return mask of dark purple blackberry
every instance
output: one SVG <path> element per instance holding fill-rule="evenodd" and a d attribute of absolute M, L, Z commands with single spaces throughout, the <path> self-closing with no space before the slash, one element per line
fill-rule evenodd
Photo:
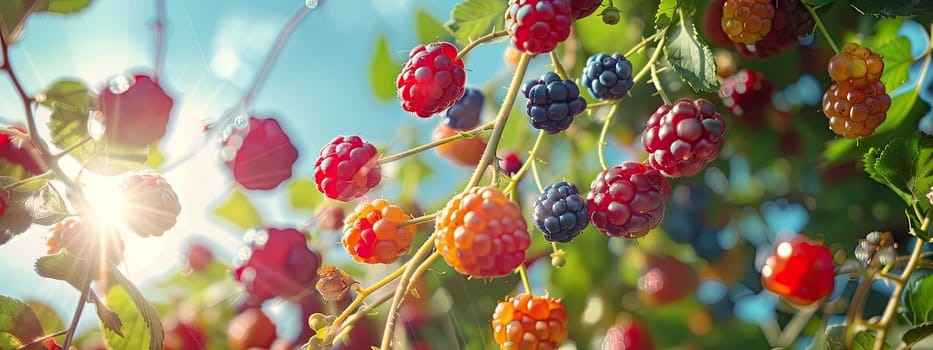
<path fill-rule="evenodd" d="M 546 187 L 543 192 L 535 202 L 533 208 L 533 220 L 535 225 L 544 235 L 546 240 L 553 242 L 569 242 L 576 236 L 588 225 L 589 217 L 587 205 L 575 185 L 565 181 L 561 181 Z"/>
<path fill-rule="evenodd" d="M 472 129 L 479 125 L 481 113 L 485 97 L 480 90 L 472 88 L 466 88 L 462 97 L 456 101 L 454 105 L 445 111 L 445 116 L 444 123 L 452 129 L 465 130 Z"/>
<path fill-rule="evenodd" d="M 543 130 L 550 134 L 557 133 L 568 128 L 576 115 L 580 114 L 586 107 L 586 101 L 579 94 L 579 87 L 571 80 L 562 80 L 553 72 L 548 72 L 539 79 L 526 81 L 522 88 L 522 93 L 528 100 L 526 111 L 531 118 L 532 127 Z"/>
<path fill-rule="evenodd" d="M 631 62 L 619 53 L 615 53 L 611 55 L 600 53 L 590 57 L 588 59 L 581 78 L 581 84 L 587 88 L 591 95 L 600 100 L 613 100 L 623 98 L 633 86 L 633 68 Z"/>

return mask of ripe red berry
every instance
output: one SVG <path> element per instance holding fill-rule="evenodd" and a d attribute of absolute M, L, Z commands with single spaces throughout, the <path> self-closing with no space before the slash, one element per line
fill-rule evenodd
<path fill-rule="evenodd" d="M 507 151 L 503 154 L 503 158 L 499 162 L 500 168 L 504 171 L 506 175 L 511 176 L 518 172 L 522 168 L 523 164 L 521 160 L 515 152 Z"/>
<path fill-rule="evenodd" d="M 187 255 L 188 266 L 195 272 L 203 272 L 209 267 L 214 260 L 213 252 L 207 247 L 199 243 L 193 243 L 188 246 Z"/>
<path fill-rule="evenodd" d="M 647 303 L 653 305 L 664 305 L 679 300 L 695 291 L 698 282 L 697 273 L 692 267 L 669 255 L 649 256 L 646 262 L 645 272 L 638 280 L 639 296 Z"/>
<path fill-rule="evenodd" d="M 342 243 L 353 258 L 359 262 L 373 264 L 379 263 L 386 264 L 394 262 L 408 251 L 412 242 L 416 229 L 415 225 L 398 226 L 399 223 L 409 220 L 409 216 L 403 212 L 401 208 L 383 199 L 378 199 L 368 203 L 361 204 L 345 220 Z"/>
<path fill-rule="evenodd" d="M 448 143 L 435 147 L 438 154 L 447 159 L 457 164 L 465 166 L 476 166 L 481 159 L 488 142 L 478 135 L 471 137 L 458 139 Z M 432 135 L 432 140 L 436 141 L 456 135 L 463 130 L 454 129 L 441 122 L 435 129 Z"/>
<path fill-rule="evenodd" d="M 314 288 L 318 275 L 317 271 L 321 263 L 321 259 L 319 255 L 308 248 L 305 235 L 294 229 L 286 229 L 269 228 L 262 230 L 255 230 L 247 232 L 245 239 L 250 246 L 240 253 L 248 256 L 247 260 L 238 267 L 234 272 L 236 280 L 243 284 L 250 297 L 251 304 L 255 305 L 276 296 L 287 297 L 292 297 Z"/>
<path fill-rule="evenodd" d="M 557 44 L 567 39 L 574 19 L 572 12 L 571 0 L 510 0 L 508 9 L 505 14 L 505 26 L 514 45 L 519 50 L 531 54 L 536 54 L 549 52 L 556 48 Z"/>
<path fill-rule="evenodd" d="M 463 61 L 457 58 L 458 49 L 453 44 L 445 42 L 438 42 L 425 45 L 419 45 L 412 50 L 409 57 L 397 79 L 398 96 L 401 101 L 401 105 L 404 110 L 414 113 L 423 118 L 427 118 L 450 107 L 463 95 L 466 78 Z"/>
<path fill-rule="evenodd" d="M 179 199 L 169 183 L 159 174 L 134 174 L 125 179 L 120 190 L 124 198 L 126 205 L 120 214 L 123 220 L 132 231 L 141 237 L 156 236 L 161 236 L 168 230 L 175 226 L 179 214 L 181 210 Z"/>
<path fill-rule="evenodd" d="M 749 125 L 758 125 L 764 118 L 764 108 L 768 105 L 773 88 L 769 81 L 766 78 L 764 74 L 746 69 L 742 69 L 734 75 L 727 78 L 722 82 L 719 95 L 723 103 L 737 119 L 743 121 Z"/>
<path fill-rule="evenodd" d="M 800 235 L 789 241 L 778 243 L 773 254 L 768 257 L 761 272 L 762 277 L 761 281 L 764 288 L 784 298 L 789 302 L 798 305 L 809 305 L 826 297 L 832 292 L 834 285 L 834 266 L 831 251 L 825 246 L 818 243 L 813 243 L 804 236 Z"/>
<path fill-rule="evenodd" d="M 664 203 L 670 196 L 671 188 L 668 182 L 659 171 L 643 164 L 634 162 L 628 162 L 603 171 L 592 181 L 587 200 L 588 207 L 592 224 L 603 234 L 613 237 L 638 238 L 644 236 L 662 221 L 665 208 Z"/>
<path fill-rule="evenodd" d="M 814 26 L 814 21 L 808 10 L 797 0 L 775 0 L 775 14 L 772 20 L 771 30 L 760 40 L 753 44 L 735 43 L 735 50 L 746 57 L 754 57 L 763 58 L 784 52 L 790 49 L 797 47 L 800 39 L 812 33 Z"/>
<path fill-rule="evenodd" d="M 318 190 L 329 198 L 346 202 L 361 197 L 381 181 L 381 173 L 375 146 L 362 140 L 359 136 L 339 136 L 321 149 L 320 156 L 315 163 L 314 176 Z"/>
<path fill-rule="evenodd" d="M 47 240 L 48 254 L 55 254 L 64 249 L 73 255 L 81 259 L 91 261 L 98 261 L 102 258 L 111 263 L 118 264 L 123 261 L 124 243 L 121 237 L 117 234 L 111 234 L 111 230 L 105 230 L 101 232 L 93 232 L 93 228 L 85 223 L 78 217 L 68 217 L 49 228 L 50 235 Z"/>
<path fill-rule="evenodd" d="M 163 350 L 200 350 L 205 348 L 207 338 L 203 330 L 195 325 L 178 321 L 170 321 L 166 323 L 163 345 Z"/>
<path fill-rule="evenodd" d="M 22 127 L 15 126 L 0 127 L 0 174 L 20 179 L 44 173 L 49 170 L 47 164 L 38 150 L 29 138 L 29 134 Z"/>
<path fill-rule="evenodd" d="M 524 262 L 526 252 L 531 240 L 526 223 L 517 204 L 508 199 L 500 190 L 494 187 L 473 187 L 467 191 L 454 196 L 441 211 L 436 219 L 435 236 L 435 247 L 448 264 L 461 273 L 480 278 L 505 276 Z"/>
<path fill-rule="evenodd" d="M 876 80 L 861 88 L 844 82 L 833 84 L 823 97 L 823 111 L 829 122 L 830 129 L 837 134 L 849 138 L 857 138 L 871 135 L 878 126 L 885 121 L 887 112 L 891 104 L 891 98 L 886 92 L 883 82 Z"/>
<path fill-rule="evenodd" d="M 260 308 L 251 307 L 243 311 L 232 320 L 227 330 L 228 336 L 228 345 L 230 350 L 244 350 L 258 348 L 266 349 L 271 346 L 276 337 L 276 326 L 263 312 Z"/>
<path fill-rule="evenodd" d="M 830 60 L 827 67 L 828 72 L 833 81 L 837 83 L 846 83 L 861 89 L 880 79 L 884 69 L 884 65 L 883 61 L 879 55 L 864 47 L 854 43 L 846 43 L 838 54 L 834 55 Z"/>
<path fill-rule="evenodd" d="M 722 13 L 721 26 L 726 35 L 735 43 L 752 44 L 762 39 L 771 29 L 772 21 L 775 11 L 774 6 L 770 0 L 726 0 L 723 5 Z"/>
<path fill-rule="evenodd" d="M 676 100 L 672 105 L 662 105 L 650 116 L 642 137 L 642 144 L 648 153 L 651 166 L 659 170 L 667 177 L 694 176 L 709 162 L 716 158 L 723 144 L 723 135 L 726 130 L 725 120 L 716 110 L 712 103 L 704 99 L 691 100 L 684 98 Z"/>
<path fill-rule="evenodd" d="M 568 335 L 567 324 L 569 317 L 561 301 L 543 296 L 533 297 L 526 292 L 507 299 L 498 303 L 492 318 L 492 324 L 495 340 L 501 349 L 520 350 L 555 349 L 562 344 Z"/>
<path fill-rule="evenodd" d="M 588 16 L 596 11 L 601 4 L 603 0 L 571 0 L 571 16 L 575 19 L 580 19 Z"/>
<path fill-rule="evenodd" d="M 248 124 L 244 124 L 241 128 L 231 127 L 232 131 L 225 141 L 221 154 L 228 168 L 232 169 L 235 181 L 248 190 L 271 190 L 292 176 L 292 168 L 298 157 L 298 152 L 276 119 L 250 117 Z"/>
<path fill-rule="evenodd" d="M 640 322 L 634 321 L 626 323 L 622 323 L 615 325 L 609 329 L 603 341 L 602 346 L 602 350 L 654 350 L 655 348 L 648 331 Z"/>
<path fill-rule="evenodd" d="M 160 85 L 150 77 L 146 75 L 137 74 L 127 82 L 113 82 L 109 88 L 102 89 L 98 102 L 105 129 L 103 137 L 108 143 L 124 146 L 141 147 L 149 145 L 159 140 L 165 135 L 173 104 L 173 99 L 169 97 Z"/>

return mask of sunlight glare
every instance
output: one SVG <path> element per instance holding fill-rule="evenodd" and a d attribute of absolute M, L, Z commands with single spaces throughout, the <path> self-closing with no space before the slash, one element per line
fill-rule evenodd
<path fill-rule="evenodd" d="M 124 229 L 123 214 L 128 204 L 126 199 L 119 187 L 120 182 L 108 179 L 108 180 L 85 187 L 85 193 L 91 207 L 91 213 L 99 224 L 109 228 L 118 229 Z"/>

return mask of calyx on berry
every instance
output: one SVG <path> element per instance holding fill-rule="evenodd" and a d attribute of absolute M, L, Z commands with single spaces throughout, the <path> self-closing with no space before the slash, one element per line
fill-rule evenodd
<path fill-rule="evenodd" d="M 149 145 L 160 139 L 165 135 L 174 101 L 152 77 L 141 74 L 136 74 L 126 82 L 112 82 L 111 87 L 102 89 L 98 102 L 104 126 L 104 140 L 111 144 L 132 147 L 141 147 Z"/>

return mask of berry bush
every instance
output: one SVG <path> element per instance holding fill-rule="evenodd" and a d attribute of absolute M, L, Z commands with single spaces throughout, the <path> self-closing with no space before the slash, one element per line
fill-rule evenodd
<path fill-rule="evenodd" d="M 207 66 L 239 85 L 241 96 L 199 123 L 191 121 L 193 105 L 213 103 L 197 94 L 185 56 L 171 50 L 196 3 L 156 1 L 147 32 L 155 38 L 151 58 L 124 72 L 100 62 L 108 78 L 42 69 L 54 47 L 31 51 L 30 40 L 53 42 L 55 23 L 83 24 L 111 4 L 104 0 L 8 0 L 0 6 L 0 72 L 10 84 L 0 90 L 0 170 L 0 349 L 506 349 L 903 349 L 932 347 L 933 231 L 933 2 L 901 0 L 470 0 L 394 4 L 317 0 L 298 2 L 256 55 L 218 54 Z M 249 42 L 272 26 L 256 12 L 234 42 Z M 322 67 L 282 68 L 288 61 L 329 62 Z M 343 38 L 370 36 L 367 25 L 378 29 L 375 44 Z M 358 65 L 361 51 L 372 51 L 368 67 Z M 350 27 L 334 22 L 350 14 Z M 325 33 L 302 31 L 311 24 Z M 228 17 L 213 9 L 204 16 Z"/>

